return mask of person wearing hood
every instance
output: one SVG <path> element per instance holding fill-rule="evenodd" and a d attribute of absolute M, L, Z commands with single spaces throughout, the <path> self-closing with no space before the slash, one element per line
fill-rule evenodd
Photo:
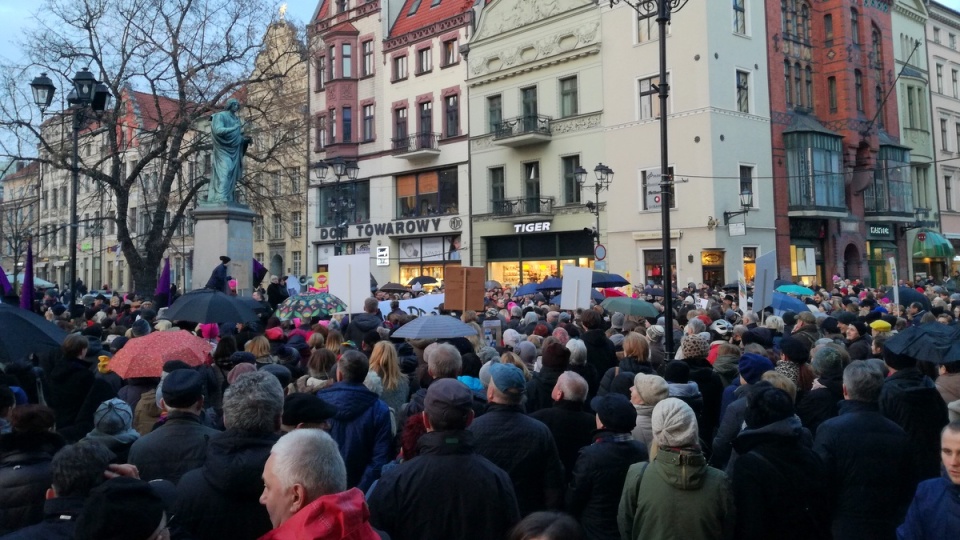
<path fill-rule="evenodd" d="M 733 442 L 739 458 L 728 467 L 737 512 L 736 525 L 736 538 L 746 540 L 764 540 L 770 538 L 779 538 L 787 540 L 817 540 L 829 537 L 828 492 L 821 458 L 804 441 L 802 426 L 794 413 L 793 401 L 787 392 L 774 387 L 765 380 L 750 386 L 746 396 L 747 407 L 744 414 L 745 428 Z"/>
<path fill-rule="evenodd" d="M 906 355 L 894 353 L 886 346 L 883 351 L 883 360 L 889 371 L 882 388 L 879 399 L 879 410 L 884 416 L 903 428 L 909 437 L 911 442 L 918 480 L 934 478 L 940 475 L 939 439 L 941 430 L 949 421 L 946 405 L 932 380 L 922 373 L 918 368 L 916 359 Z"/>
<path fill-rule="evenodd" d="M 177 485 L 177 504 L 173 513 L 181 527 L 196 540 L 210 540 L 226 538 L 242 540 L 255 540 L 272 529 L 269 513 L 259 502 L 264 486 L 261 476 L 272 447 L 278 438 L 284 402 L 283 390 L 275 376 L 264 372 L 245 373 L 237 378 L 226 391 L 224 397 L 224 424 L 227 429 L 210 440 L 204 465 L 185 474 Z"/>
<path fill-rule="evenodd" d="M 379 478 L 382 467 L 394 456 L 391 415 L 388 407 L 375 393 L 366 388 L 363 384 L 369 370 L 369 361 L 360 351 L 348 351 L 341 356 L 337 368 L 337 383 L 320 391 L 317 396 L 337 408 L 337 413 L 330 421 L 330 434 L 337 442 L 347 467 L 347 485 L 366 491 L 374 481 Z"/>
<path fill-rule="evenodd" d="M 349 322 L 343 331 L 344 339 L 351 342 L 358 344 L 362 343 L 364 336 L 369 332 L 383 326 L 383 319 L 378 315 L 379 309 L 379 303 L 375 298 L 371 297 L 364 300 L 363 313 L 352 315 Z"/>
<path fill-rule="evenodd" d="M 531 379 L 526 384 L 526 410 L 528 414 L 553 406 L 552 393 L 560 375 L 567 370 L 570 357 L 570 351 L 558 343 L 550 343 L 542 352 L 542 367 L 540 371 L 534 373 Z"/>
<path fill-rule="evenodd" d="M 668 397 L 672 397 L 680 399 L 687 403 L 694 411 L 697 416 L 699 423 L 703 410 L 703 397 L 696 382 L 690 380 L 690 367 L 682 360 L 674 360 L 667 363 L 664 369 L 664 379 L 668 384 Z"/>
<path fill-rule="evenodd" d="M 132 446 L 139 437 L 139 433 L 132 428 L 133 412 L 129 405 L 121 399 L 115 398 L 103 402 L 98 408 L 94 416 L 94 429 L 85 436 L 83 440 L 98 442 L 114 453 L 117 463 L 127 463 L 129 453 Z"/>
<path fill-rule="evenodd" d="M 870 333 L 869 328 L 863 321 L 857 320 L 847 325 L 845 333 L 847 340 L 846 344 L 848 352 L 852 360 L 865 360 L 872 357 Z"/>
<path fill-rule="evenodd" d="M 588 540 L 618 540 L 619 536 L 616 516 L 627 472 L 631 465 L 649 460 L 647 447 L 641 442 L 634 440 L 631 433 L 636 424 L 636 411 L 630 401 L 620 394 L 610 394 L 592 399 L 591 407 L 596 413 L 596 430 L 593 436 L 593 443 L 581 450 L 574 467 L 572 480 L 566 494 L 566 510 L 579 521 Z"/>
<path fill-rule="evenodd" d="M 797 404 L 797 413 L 803 424 L 807 428 L 815 435 L 818 427 L 825 421 L 837 416 L 839 411 L 838 403 L 843 400 L 843 371 L 845 366 L 850 363 L 849 355 L 843 346 L 835 344 L 824 344 L 817 347 L 811 361 L 811 366 L 816 378 L 812 390 L 801 397 Z"/>
<path fill-rule="evenodd" d="M 90 341 L 80 334 L 69 334 L 61 346 L 62 356 L 56 360 L 49 375 L 49 390 L 46 394 L 49 404 L 56 414 L 57 431 L 69 441 L 77 441 L 93 429 L 94 413 L 101 403 L 117 396 L 109 381 L 95 376 L 93 365 L 86 359 Z"/>
<path fill-rule="evenodd" d="M 561 461 L 564 467 L 566 482 L 571 480 L 574 466 L 580 449 L 590 444 L 592 432 L 596 429 L 594 416 L 584 410 L 585 403 L 589 389 L 587 382 L 583 377 L 573 371 L 565 371 L 560 374 L 551 393 L 553 402 L 551 407 L 540 409 L 529 416 L 544 423 L 550 430 L 553 435 Z"/>
<path fill-rule="evenodd" d="M 649 347 L 649 361 L 654 370 L 658 372 L 664 363 L 665 357 L 663 341 L 664 333 L 664 327 L 658 324 L 649 326 L 646 330 L 646 336 Z"/>
<path fill-rule="evenodd" d="M 733 538 L 735 522 L 734 502 L 725 473 L 709 466 L 698 445 L 698 427 L 693 410 L 684 402 L 675 398 L 667 398 L 654 407 L 652 422 L 655 445 L 650 461 L 634 464 L 628 470 L 624 485 L 617 516 L 620 537 L 626 540 L 636 540 L 652 538 L 682 538 L 686 540 L 728 540 Z"/>
<path fill-rule="evenodd" d="M 740 374 L 740 386 L 734 391 L 735 401 L 728 406 L 722 418 L 716 436 L 713 440 L 712 451 L 710 458 L 710 464 L 715 467 L 725 469 L 729 461 L 735 438 L 740 433 L 747 404 L 745 398 L 749 385 L 758 383 L 766 371 L 774 371 L 774 365 L 768 358 L 754 353 L 747 353 L 741 356 L 738 366 Z"/>
<path fill-rule="evenodd" d="M 650 450 L 653 444 L 652 413 L 655 406 L 661 401 L 669 397 L 669 386 L 665 379 L 657 375 L 649 375 L 641 373 L 635 376 L 633 385 L 630 390 L 630 401 L 634 406 L 637 414 L 636 425 L 632 432 L 634 439 L 643 443 Z"/>

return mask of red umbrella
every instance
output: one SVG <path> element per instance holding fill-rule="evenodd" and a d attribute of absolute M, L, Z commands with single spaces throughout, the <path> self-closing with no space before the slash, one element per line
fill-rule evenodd
<path fill-rule="evenodd" d="M 610 288 L 606 288 L 602 290 L 604 298 L 615 297 L 623 297 L 628 295 L 616 289 Z"/>
<path fill-rule="evenodd" d="M 109 362 L 109 369 L 125 379 L 136 377 L 160 377 L 164 363 L 169 360 L 181 360 L 190 365 L 197 366 L 207 362 L 213 347 L 209 342 L 181 329 L 180 331 L 155 331 L 146 336 L 129 340 L 123 347 Z"/>

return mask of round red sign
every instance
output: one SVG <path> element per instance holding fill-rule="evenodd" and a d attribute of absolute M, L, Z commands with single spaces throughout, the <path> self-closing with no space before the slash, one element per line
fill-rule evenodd
<path fill-rule="evenodd" d="M 922 232 L 920 233 L 918 233 L 917 238 L 920 242 L 924 242 L 926 238 L 926 234 Z"/>

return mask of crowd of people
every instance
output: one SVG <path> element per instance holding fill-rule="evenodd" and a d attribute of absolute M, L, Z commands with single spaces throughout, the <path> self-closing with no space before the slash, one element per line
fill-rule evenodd
<path fill-rule="evenodd" d="M 82 310 L 47 304 L 44 316 L 69 332 L 59 350 L 5 364 L 0 380 L 0 539 L 447 539 L 893 539 L 960 538 L 960 365 L 894 352 L 886 344 L 911 326 L 955 324 L 960 294 L 932 284 L 919 289 L 927 301 L 896 306 L 888 292 L 841 280 L 804 299 L 812 308 L 798 313 L 742 309 L 731 295 L 692 285 L 678 291 L 672 321 L 607 312 L 600 306 L 566 312 L 539 295 L 519 297 L 500 289 L 487 292 L 487 310 L 424 316 L 456 316 L 477 332 L 464 338 L 400 339 L 393 334 L 414 318 L 398 308 L 383 314 L 372 296 L 355 316 L 291 321 L 268 317 L 247 324 L 202 324 L 161 320 L 150 301 L 102 296 Z M 110 369 L 111 355 L 154 332 L 191 331 L 212 343 L 209 361 L 198 366 L 170 359 L 156 376 L 124 379 Z M 490 321 L 498 321 L 500 341 L 489 342 Z M 677 348 L 666 350 L 668 332 Z"/>

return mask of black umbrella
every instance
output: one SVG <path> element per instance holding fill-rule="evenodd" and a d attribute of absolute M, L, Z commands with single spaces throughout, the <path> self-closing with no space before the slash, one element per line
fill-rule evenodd
<path fill-rule="evenodd" d="M 495 280 L 486 280 L 484 286 L 485 286 L 485 290 L 489 290 L 502 289 L 502 284 Z"/>
<path fill-rule="evenodd" d="M 931 310 L 931 305 L 930 300 L 923 294 L 912 288 L 904 286 L 898 287 L 899 301 L 901 305 L 910 306 L 908 305 L 914 302 L 918 302 L 923 305 L 925 310 Z"/>
<path fill-rule="evenodd" d="M 664 297 L 664 292 L 662 288 L 654 287 L 653 286 L 644 288 L 643 292 L 645 296 Z"/>
<path fill-rule="evenodd" d="M 619 287 L 629 285 L 629 281 L 617 274 L 608 273 L 593 271 L 592 276 L 592 287 L 599 288 L 608 288 Z"/>
<path fill-rule="evenodd" d="M 950 326 L 935 322 L 910 327 L 902 331 L 887 341 L 885 345 L 892 353 L 908 356 L 917 360 L 939 363 L 951 363 L 960 361 L 960 346 L 957 346 L 957 341 L 960 337 L 960 329 L 955 326 Z"/>
<path fill-rule="evenodd" d="M 403 293 L 411 292 L 411 289 L 402 285 L 402 284 L 391 282 L 389 282 L 382 286 L 378 289 L 383 292 L 404 294 Z"/>
<path fill-rule="evenodd" d="M 370 277 L 370 288 L 371 292 L 375 292 L 376 291 L 378 287 L 378 283 L 374 277 L 371 272 Z"/>
<path fill-rule="evenodd" d="M 416 284 L 425 285 L 435 284 L 439 282 L 437 279 L 431 276 L 417 276 L 409 281 L 408 284 L 411 287 Z"/>
<path fill-rule="evenodd" d="M 0 363 L 4 364 L 25 358 L 32 353 L 43 353 L 60 346 L 67 334 L 55 324 L 32 312 L 18 307 L 6 304 L 0 304 L 0 348 Z"/>
<path fill-rule="evenodd" d="M 256 300 L 251 297 L 236 297 L 237 301 L 241 304 L 251 309 L 259 315 L 270 311 L 270 307 L 267 302 L 260 300 L 261 301 Z"/>
<path fill-rule="evenodd" d="M 161 318 L 171 320 L 178 320 L 200 323 L 222 323 L 226 322 L 239 323 L 249 322 L 259 320 L 258 316 L 250 306 L 246 305 L 236 297 L 231 296 L 220 291 L 211 289 L 199 289 L 184 294 L 175 301 L 171 307 L 164 312 Z"/>

